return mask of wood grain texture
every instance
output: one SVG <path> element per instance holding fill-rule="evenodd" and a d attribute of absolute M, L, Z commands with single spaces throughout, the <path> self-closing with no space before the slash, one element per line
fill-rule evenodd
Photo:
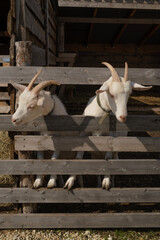
<path fill-rule="evenodd" d="M 62 84 L 83 84 L 88 85 L 88 84 L 92 85 L 97 84 L 95 85 L 100 85 L 110 77 L 110 71 L 106 68 L 100 68 L 72 67 L 35 67 L 16 67 L 4 68 L 0 68 L 0 84 L 5 83 L 10 81 L 21 83 L 29 83 L 35 74 L 41 69 L 43 69 L 42 73 L 36 83 L 46 80 L 54 80 Z M 134 68 L 129 68 L 129 79 L 134 82 L 140 83 L 146 85 L 160 85 L 160 69 L 138 68 L 140 69 Z M 116 70 L 120 76 L 124 76 L 124 68 L 117 68 Z"/>
<path fill-rule="evenodd" d="M 70 191 L 65 190 L 60 188 L 51 189 L 51 190 L 43 188 L 38 190 L 26 188 L 0 188 L 0 203 L 108 203 L 112 202 L 117 203 L 139 203 L 143 202 L 148 203 L 152 202 L 156 203 L 160 203 L 160 188 L 112 188 L 108 191 L 98 188 L 92 188 L 74 189 Z"/>
<path fill-rule="evenodd" d="M 50 150 L 55 151 L 53 150 L 62 151 L 100 151 L 123 152 L 158 152 L 160 148 L 160 138 L 144 137 L 115 137 L 101 136 L 77 137 L 79 136 L 69 137 L 64 136 L 59 137 L 53 136 L 55 137 L 47 136 L 20 136 L 16 135 L 15 138 L 15 149 L 19 151 L 45 151 Z"/>
<path fill-rule="evenodd" d="M 126 132 L 134 131 L 139 132 L 146 131 L 158 131 L 160 128 L 160 116 L 156 115 L 129 115 L 126 123 L 121 123 L 116 120 L 115 116 L 112 115 L 105 119 L 101 125 L 98 123 L 101 118 L 97 117 L 81 116 L 76 115 L 68 116 L 51 116 L 41 117 L 34 121 L 26 125 L 22 126 L 14 126 L 11 121 L 11 115 L 0 115 L 0 131 L 19 131 L 17 132 L 25 131 L 52 131 L 81 131 L 88 132 L 101 131 L 105 132 L 114 131 L 118 132 L 121 131 L 128 131 Z"/>
<path fill-rule="evenodd" d="M 25 6 L 26 22 L 26 28 L 28 28 L 30 32 L 32 32 L 45 46 L 45 32 L 44 28 L 36 19 L 32 12 L 26 7 Z"/>
<path fill-rule="evenodd" d="M 42 214 L 0 214 L 0 229 L 12 229 L 23 228 L 21 229 L 28 228 L 34 229 L 43 228 L 72 228 L 101 228 L 160 228 L 160 212 L 155 213 L 87 213 L 76 213 Z"/>
<path fill-rule="evenodd" d="M 29 1 L 31 0 L 25 0 L 25 3 L 27 7 L 28 7 L 30 11 L 32 11 L 36 18 L 38 18 L 38 19 L 43 26 L 44 26 L 44 17 L 41 10 L 39 5 L 37 4 L 35 0 Z"/>
<path fill-rule="evenodd" d="M 45 159 L 41 160 L 29 159 L 25 160 L 19 159 L 19 161 L 15 160 L 0 160 L 0 174 L 13 175 L 36 175 L 34 174 L 43 175 L 48 175 L 52 174 L 61 175 L 68 175 L 72 174 L 81 175 L 103 175 L 107 174 L 112 175 L 133 175 L 160 174 L 160 159 L 116 159 L 112 160 L 92 159 L 79 160 L 75 159 L 71 159 L 64 160 L 66 159 L 48 160 Z"/>

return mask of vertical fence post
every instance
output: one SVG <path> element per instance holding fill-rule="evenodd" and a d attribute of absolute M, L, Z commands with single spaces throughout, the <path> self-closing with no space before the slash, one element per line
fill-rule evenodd
<path fill-rule="evenodd" d="M 20 41 L 15 43 L 16 47 L 16 66 L 29 66 L 31 65 L 32 57 L 32 42 L 30 41 Z M 34 177 L 32 176 L 21 176 L 20 181 L 20 187 L 29 187 L 29 188 L 33 186 Z M 25 213 L 31 213 L 36 211 L 36 205 L 34 204 L 23 204 L 22 207 L 22 212 Z M 31 157 L 31 152 L 23 151 L 19 151 L 18 154 L 18 158 L 21 159 L 27 159 Z M 24 132 L 21 134 L 27 134 L 26 132 L 24 133 Z"/>

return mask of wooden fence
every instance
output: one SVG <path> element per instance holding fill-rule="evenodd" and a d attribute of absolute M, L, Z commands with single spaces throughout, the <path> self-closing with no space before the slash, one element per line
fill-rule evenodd
<path fill-rule="evenodd" d="M 160 128 L 160 115 L 129 115 L 126 123 L 119 123 L 112 114 L 99 126 L 99 118 L 79 116 L 48 116 L 44 118 L 40 118 L 25 126 L 16 127 L 11 124 L 11 115 L 0 115 L 0 130 L 15 132 L 15 150 L 20 152 L 31 151 L 42 151 L 55 150 L 71 152 L 81 151 L 92 152 L 104 152 L 109 151 L 129 154 L 121 159 L 114 159 L 104 160 L 104 157 L 100 158 L 75 159 L 67 157 L 67 153 L 63 159 L 52 160 L 46 159 L 37 160 L 33 159 L 12 159 L 0 160 L 0 175 L 7 175 L 48 175 L 53 174 L 66 176 L 72 174 L 77 175 L 81 175 L 89 179 L 96 176 L 103 175 L 119 176 L 123 177 L 133 175 L 160 175 L 160 159 L 152 156 L 160 152 L 160 137 L 153 137 L 150 135 L 141 135 L 141 132 L 158 132 Z M 43 204 L 47 207 L 51 203 L 57 207 L 61 203 L 62 211 L 57 211 L 46 213 L 43 211 L 36 213 L 6 213 L 0 214 L 0 229 L 9 228 L 160 228 L 160 210 L 154 211 L 153 204 L 159 204 L 160 200 L 160 186 L 146 187 L 135 186 L 126 187 L 118 185 L 107 191 L 97 187 L 96 181 L 90 185 L 86 184 L 83 189 L 75 187 L 70 192 L 58 186 L 54 189 L 39 188 L 38 190 L 29 188 L 0 188 L 0 203 Z M 95 69 L 81 68 L 78 71 L 72 68 L 55 68 L 44 68 L 41 79 L 49 79 L 53 72 L 52 79 L 63 83 L 72 84 L 100 84 L 104 79 L 104 73 L 108 70 L 101 69 L 97 69 L 97 75 L 94 77 Z M 58 136 L 40 136 L 35 133 L 38 131 L 54 131 L 91 132 L 96 130 L 111 131 L 128 131 L 128 137 L 94 136 L 90 135 L 81 137 L 77 136 Z M 0 82 L 10 79 L 17 82 L 26 83 L 31 79 L 29 75 L 34 75 L 38 68 L 26 67 L 12 67 L 6 73 L 4 69 L 0 70 Z M 131 74 L 136 82 L 140 82 L 152 85 L 160 85 L 159 79 L 160 71 L 157 69 L 131 69 Z M 133 208 L 128 207 L 129 210 L 121 211 L 110 210 L 110 205 L 117 204 L 141 204 L 139 210 L 134 211 Z M 142 205 L 151 204 L 149 211 L 143 211 Z M 86 211 L 86 204 L 92 205 L 92 211 Z M 154 73 L 152 78 L 148 78 L 147 72 Z M 29 135 L 19 135 L 20 132 L 29 132 Z M 145 157 L 138 156 L 144 152 Z M 81 206 L 82 210 L 77 210 L 78 206 Z M 103 209 L 98 206 L 103 205 Z M 139 78 L 140 74 L 144 77 Z M 68 76 L 72 76 L 70 80 Z M 30 134 L 34 131 L 34 135 Z M 129 158 L 130 154 L 134 154 Z"/>

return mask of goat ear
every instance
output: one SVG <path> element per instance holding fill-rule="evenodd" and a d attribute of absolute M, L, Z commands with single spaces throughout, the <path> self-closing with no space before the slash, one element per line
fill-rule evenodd
<path fill-rule="evenodd" d="M 37 106 L 43 106 L 44 102 L 44 97 L 40 97 L 39 99 L 38 97 Z"/>
<path fill-rule="evenodd" d="M 108 84 L 106 82 L 104 83 L 103 84 L 100 88 L 100 89 L 96 91 L 96 95 L 97 94 L 104 92 L 108 90 Z"/>
<path fill-rule="evenodd" d="M 146 91 L 151 89 L 152 87 L 153 86 L 148 86 L 146 87 L 137 83 L 131 82 L 132 86 L 133 91 L 134 90 L 141 91 Z"/>
<path fill-rule="evenodd" d="M 16 83 L 14 83 L 10 81 L 11 85 L 15 88 L 21 92 L 23 92 L 25 90 L 26 86 Z"/>

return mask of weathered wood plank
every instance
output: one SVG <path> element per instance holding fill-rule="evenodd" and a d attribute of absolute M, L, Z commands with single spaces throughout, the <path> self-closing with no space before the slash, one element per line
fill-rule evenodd
<path fill-rule="evenodd" d="M 43 214 L 37 213 L 39 214 L 0 214 L 0 229 L 14 229 L 23 228 L 21 229 L 28 228 L 32 229 L 43 228 L 73 228 L 114 228 L 160 228 L 160 212 L 155 212 L 153 213 L 75 213 Z"/>
<path fill-rule="evenodd" d="M 10 111 L 10 106 L 0 106 L 0 112 L 1 114 L 5 114 L 6 113 L 7 115 Z"/>
<path fill-rule="evenodd" d="M 139 132 L 146 131 L 158 131 L 160 128 L 160 115 L 129 115 L 126 123 L 119 123 L 113 115 L 105 119 L 101 125 L 98 123 L 101 118 L 82 116 L 50 116 L 38 118 L 37 120 L 23 126 L 16 126 L 12 124 L 11 119 L 11 115 L 0 115 L 0 130 L 3 131 L 39 131 L 81 131 L 88 132 L 101 131 L 105 132 L 114 131 L 118 132 L 121 131 L 135 131 Z"/>
<path fill-rule="evenodd" d="M 7 175 L 36 175 L 34 174 L 43 175 L 48 175 L 52 174 L 63 175 L 68 175 L 72 174 L 81 175 L 103 175 L 107 174 L 114 175 L 131 175 L 160 174 L 160 160 L 158 159 L 114 159 L 108 160 L 96 159 L 85 159 L 79 160 L 75 159 L 69 160 L 60 159 L 54 160 L 40 160 L 30 159 L 24 160 L 21 159 L 17 160 L 0 160 L 0 174 L 2 175 L 6 174 Z"/>
<path fill-rule="evenodd" d="M 34 15 L 33 17 L 33 15 L 27 7 L 25 8 L 26 20 L 26 25 L 27 29 L 33 33 L 45 46 L 45 31 L 42 25 L 37 21 L 36 20 Z"/>
<path fill-rule="evenodd" d="M 110 71 L 106 68 L 97 68 L 65 67 L 35 67 L 16 67 L 4 68 L 0 68 L 0 83 L 5 83 L 11 81 L 22 83 L 29 83 L 33 76 L 41 69 L 43 69 L 39 79 L 44 80 L 54 80 L 62 84 L 89 84 L 93 85 L 96 84 L 100 85 L 110 77 Z M 134 68 L 129 68 L 129 80 L 146 85 L 160 85 L 160 69 L 138 68 L 140 69 Z M 120 76 L 124 76 L 124 68 L 117 68 L 116 70 Z M 37 83 L 41 81 L 37 80 Z"/>
<path fill-rule="evenodd" d="M 56 55 L 56 43 L 55 42 L 49 34 L 49 48 L 51 52 L 55 55 Z"/>
<path fill-rule="evenodd" d="M 50 20 L 48 24 L 49 24 L 49 33 L 54 41 L 56 42 L 56 32 L 53 28 L 50 22 Z"/>
<path fill-rule="evenodd" d="M 53 66 L 56 65 L 56 57 L 50 50 L 49 52 L 49 65 Z"/>
<path fill-rule="evenodd" d="M 58 3 L 59 7 L 75 7 L 100 8 L 113 8 L 130 9 L 144 9 L 155 10 L 159 10 L 160 8 L 160 6 L 157 1 L 156 3 L 155 1 L 152 3 L 151 4 L 146 2 L 147 3 L 141 3 L 136 1 L 134 2 L 127 2 L 121 1 L 123 2 L 118 2 L 115 0 L 110 1 L 112 2 L 98 1 L 87 1 L 83 0 L 79 1 L 63 0 L 58 0 Z"/>
<path fill-rule="evenodd" d="M 10 95 L 9 97 L 8 92 L 0 92 L 0 100 L 10 100 Z"/>
<path fill-rule="evenodd" d="M 103 136 L 75 137 L 77 136 L 71 137 L 59 137 L 53 136 L 55 137 L 47 136 L 18 136 L 18 134 L 15 138 L 15 149 L 22 151 L 43 151 L 50 150 L 55 151 L 53 150 L 62 151 L 100 151 L 123 152 L 158 152 L 160 149 L 160 138 L 142 137 L 113 137 Z"/>
<path fill-rule="evenodd" d="M 34 45 L 32 45 L 32 66 L 44 66 L 46 64 L 45 59 L 45 49 L 38 47 Z"/>
<path fill-rule="evenodd" d="M 41 10 L 40 5 L 37 4 L 35 0 L 29 1 L 31 0 L 25 0 L 25 2 L 30 11 L 32 11 L 41 23 L 44 27 L 44 17 Z"/>
<path fill-rule="evenodd" d="M 92 17 L 88 18 L 76 17 L 59 17 L 57 18 L 59 22 L 72 23 L 88 23 L 105 24 L 160 24 L 160 19 L 156 19 L 154 18 L 150 19 L 136 18 L 100 18 Z"/>
<path fill-rule="evenodd" d="M 37 190 L 28 188 L 0 188 L 0 203 L 106 203 L 110 202 L 119 203 L 138 203 L 143 202 L 148 203 L 152 202 L 159 203 L 160 201 L 160 188 L 113 188 L 109 191 L 105 191 L 99 188 L 92 188 L 74 189 L 71 191 L 67 191 L 63 189 L 58 188 L 50 190 L 46 189 L 41 189 Z"/>

